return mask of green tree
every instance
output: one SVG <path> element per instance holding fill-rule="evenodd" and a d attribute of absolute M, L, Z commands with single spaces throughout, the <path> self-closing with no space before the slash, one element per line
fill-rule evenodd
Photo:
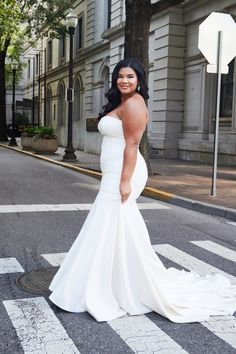
<path fill-rule="evenodd" d="M 125 49 L 124 56 L 125 58 L 132 57 L 138 58 L 142 64 L 145 70 L 146 74 L 146 78 L 148 81 L 149 49 L 149 34 L 151 19 L 153 15 L 165 10 L 171 7 L 179 4 L 183 2 L 183 0 L 160 0 L 154 3 L 151 3 L 151 0 L 125 0 L 126 8 L 125 42 Z M 147 131 L 145 131 L 141 143 L 141 151 L 146 161 L 150 175 L 152 173 L 149 160 L 149 146 L 148 142 Z"/>
<path fill-rule="evenodd" d="M 0 3 L 0 141 L 7 141 L 6 120 L 6 68 L 7 68 L 7 75 L 10 75 L 9 67 L 6 66 L 6 58 L 8 54 L 10 58 L 18 59 L 21 50 L 22 34 L 19 36 L 23 29 L 24 41 L 29 40 L 36 42 L 38 38 L 43 36 L 44 31 L 50 31 L 51 36 L 59 36 L 63 33 L 65 33 L 65 28 L 62 24 L 62 21 L 65 17 L 65 11 L 70 7 L 71 1 L 69 0 L 18 0 L 1 0 Z"/>

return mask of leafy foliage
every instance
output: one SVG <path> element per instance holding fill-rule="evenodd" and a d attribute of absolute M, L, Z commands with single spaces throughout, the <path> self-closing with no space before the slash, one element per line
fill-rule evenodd
<path fill-rule="evenodd" d="M 37 131 L 35 127 L 26 127 L 21 135 L 21 136 L 26 137 L 33 137 L 36 133 Z"/>
<path fill-rule="evenodd" d="M 35 133 L 35 135 L 37 138 L 52 139 L 56 138 L 56 134 L 54 128 L 46 126 L 42 127 L 40 127 L 36 128 Z"/>

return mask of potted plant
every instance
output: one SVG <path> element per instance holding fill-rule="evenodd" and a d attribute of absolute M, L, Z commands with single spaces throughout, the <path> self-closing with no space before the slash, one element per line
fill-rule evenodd
<path fill-rule="evenodd" d="M 32 147 L 35 152 L 39 154 L 54 154 L 58 148 L 58 142 L 56 134 L 54 128 L 46 126 L 42 127 L 36 128 L 35 134 L 32 140 Z"/>
<path fill-rule="evenodd" d="M 36 128 L 34 127 L 26 127 L 21 135 L 21 145 L 23 150 L 32 150 L 32 139 L 36 132 Z"/>

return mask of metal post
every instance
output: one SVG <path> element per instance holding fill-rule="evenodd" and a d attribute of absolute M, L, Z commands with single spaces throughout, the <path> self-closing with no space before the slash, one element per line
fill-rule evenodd
<path fill-rule="evenodd" d="M 47 63 L 46 52 L 46 46 L 44 49 L 44 124 L 43 124 L 45 127 L 46 119 L 46 97 L 47 93 L 46 82 L 47 79 L 46 74 Z"/>
<path fill-rule="evenodd" d="M 75 30 L 75 28 L 71 27 L 69 28 L 70 42 L 70 46 L 69 67 L 69 82 L 68 95 L 69 97 L 67 98 L 68 102 L 68 135 L 67 146 L 65 150 L 65 153 L 63 157 L 63 160 L 70 161 L 76 161 L 77 159 L 74 148 L 73 147 L 73 140 L 72 142 L 73 136 L 72 113 L 72 100 L 73 80 L 73 37 Z"/>
<path fill-rule="evenodd" d="M 219 125 L 220 105 L 221 82 L 221 66 L 222 46 L 222 41 L 223 33 L 222 31 L 218 31 L 218 36 L 217 57 L 217 75 L 218 73 L 217 82 L 217 91 L 216 112 L 215 124 L 214 143 L 214 158 L 212 176 L 212 181 L 211 194 L 212 196 L 216 196 L 216 187 L 217 169 L 218 149 L 218 145 Z"/>
<path fill-rule="evenodd" d="M 40 62 L 41 58 L 40 53 L 39 51 L 38 55 L 37 59 L 38 57 L 38 127 L 40 124 L 40 104 L 41 94 L 40 89 L 41 91 L 40 78 L 41 80 L 40 73 L 41 67 Z"/>
<path fill-rule="evenodd" d="M 15 137 L 15 89 L 16 73 L 16 69 L 12 69 L 13 75 L 13 90 L 12 107 L 12 125 L 11 138 L 9 142 L 9 146 L 17 146 L 17 143 Z"/>
<path fill-rule="evenodd" d="M 35 122 L 35 58 L 33 58 L 33 82 L 32 91 L 33 89 L 32 96 L 32 123 L 34 126 Z"/>

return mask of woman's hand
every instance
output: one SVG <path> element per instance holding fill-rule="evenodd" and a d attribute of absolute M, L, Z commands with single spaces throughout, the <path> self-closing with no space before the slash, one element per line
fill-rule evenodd
<path fill-rule="evenodd" d="M 122 203 L 126 202 L 131 192 L 131 189 L 130 182 L 121 181 L 120 183 L 120 187 L 121 201 Z"/>

